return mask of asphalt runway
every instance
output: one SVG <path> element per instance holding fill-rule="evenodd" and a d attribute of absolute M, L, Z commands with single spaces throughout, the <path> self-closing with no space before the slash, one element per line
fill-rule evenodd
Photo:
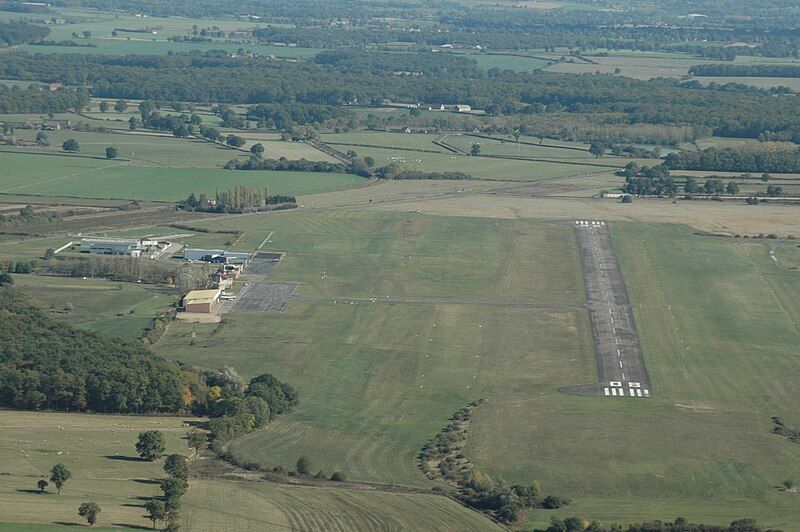
<path fill-rule="evenodd" d="M 564 392 L 585 395 L 595 395 L 612 398 L 619 397 L 643 398 L 652 396 L 650 380 L 644 360 L 629 298 L 622 273 L 614 250 L 610 232 L 606 223 L 601 221 L 581 220 L 574 223 L 583 268 L 588 310 L 596 357 L 599 383 L 563 388 Z"/>

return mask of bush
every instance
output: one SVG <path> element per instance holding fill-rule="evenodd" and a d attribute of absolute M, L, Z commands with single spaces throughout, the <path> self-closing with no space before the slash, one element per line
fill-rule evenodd
<path fill-rule="evenodd" d="M 347 474 L 341 471 L 336 471 L 338 472 L 335 472 L 331 475 L 330 480 L 338 482 L 346 482 L 348 479 Z"/>

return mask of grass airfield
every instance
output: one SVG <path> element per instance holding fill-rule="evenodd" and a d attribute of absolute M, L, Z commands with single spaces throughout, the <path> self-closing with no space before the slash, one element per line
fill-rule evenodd
<path fill-rule="evenodd" d="M 779 491 L 777 485 L 800 470 L 800 448 L 770 434 L 770 415 L 778 415 L 797 426 L 797 399 L 790 391 L 797 364 L 794 354 L 800 319 L 800 278 L 796 272 L 776 267 L 769 257 L 770 244 L 794 254 L 791 243 L 701 236 L 682 225 L 613 223 L 615 243 L 629 288 L 656 397 L 648 402 L 564 396 L 556 388 L 595 379 L 595 361 L 581 294 L 580 271 L 570 227 L 532 220 L 508 220 L 331 211 L 223 221 L 245 229 L 244 248 L 272 230 L 271 248 L 289 252 L 272 276 L 275 281 L 300 281 L 300 294 L 316 299 L 292 302 L 282 314 L 228 314 L 221 325 L 176 325 L 156 348 L 164 355 L 207 366 L 232 364 L 249 377 L 264 367 L 279 368 L 279 376 L 297 384 L 303 398 L 298 412 L 236 442 L 232 449 L 242 458 L 289 468 L 301 454 L 310 457 L 315 467 L 327 471 L 346 469 L 353 479 L 423 487 L 432 485 L 415 467 L 415 453 L 446 421 L 452 411 L 480 396 L 490 400 L 475 413 L 466 454 L 483 473 L 517 482 L 540 481 L 546 490 L 573 498 L 576 502 L 559 513 L 613 521 L 673 518 L 678 515 L 719 523 L 721 516 L 755 516 L 764 524 L 776 526 L 798 519 L 796 494 Z M 455 292 L 466 298 L 542 303 L 541 309 L 440 302 Z M 333 296 L 376 296 L 376 302 L 332 302 Z M 379 302 L 384 295 L 432 299 L 425 302 Z M 528 527 L 547 523 L 552 512 L 531 513 Z M 354 270 L 351 256 L 361 257 Z"/>

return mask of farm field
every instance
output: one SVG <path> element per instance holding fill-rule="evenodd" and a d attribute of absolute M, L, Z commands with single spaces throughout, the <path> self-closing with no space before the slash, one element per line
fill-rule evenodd
<path fill-rule="evenodd" d="M 191 418 L 171 417 L 148 417 L 0 411 L 0 514 L 5 523 L 39 523 L 43 525 L 65 525 L 70 528 L 86 522 L 77 515 L 77 508 L 83 501 L 94 500 L 102 507 L 97 528 L 112 526 L 132 528 L 149 528 L 152 523 L 145 518 L 142 500 L 160 494 L 159 487 L 151 481 L 164 477 L 161 461 L 154 463 L 139 461 L 134 448 L 138 432 L 158 429 L 166 436 L 168 452 L 190 453 L 182 437 L 188 429 L 185 423 Z M 50 467 L 59 462 L 64 463 L 73 475 L 59 496 L 51 486 L 44 495 L 37 492 L 36 482 L 49 473 Z M 5 529 L 20 530 L 14 524 Z"/>
<path fill-rule="evenodd" d="M 353 150 L 360 156 L 370 156 L 374 158 L 377 166 L 384 166 L 396 162 L 410 169 L 426 172 L 462 172 L 482 180 L 521 181 L 537 181 L 607 171 L 608 167 L 595 165 L 590 161 L 585 163 L 565 162 L 545 162 L 479 157 L 446 153 L 430 153 L 412 152 L 387 148 L 375 148 L 359 146 L 335 146 L 342 151 Z M 620 169 L 625 164 L 619 164 Z"/>
<path fill-rule="evenodd" d="M 470 510 L 445 497 L 423 494 L 389 493 L 375 491 L 299 486 L 289 486 L 255 482 L 211 481 L 200 480 L 191 482 L 184 508 L 186 526 L 190 530 L 215 530 L 230 529 L 248 531 L 271 529 L 311 529 L 372 531 L 377 529 L 442 530 L 486 531 L 503 529 L 478 513 Z M 232 499 L 238 502 L 232 509 L 230 503 Z"/>
<path fill-rule="evenodd" d="M 713 82 L 721 85 L 729 83 L 737 83 L 749 85 L 761 88 L 769 88 L 782 86 L 787 87 L 794 92 L 800 91 L 800 78 L 772 77 L 715 77 L 705 76 L 701 77 L 697 76 L 691 79 L 707 85 Z"/>
<path fill-rule="evenodd" d="M 530 72 L 544 68 L 548 65 L 548 61 L 542 59 L 537 57 L 527 57 L 519 55 L 487 54 L 465 54 L 465 57 L 473 59 L 477 62 L 478 66 L 484 69 L 490 69 L 495 68 L 513 70 L 519 72 Z"/>
<path fill-rule="evenodd" d="M 63 154 L 62 143 L 68 139 L 76 139 L 80 146 L 80 155 L 96 157 L 106 159 L 105 149 L 110 146 L 118 147 L 120 159 L 127 160 L 132 164 L 144 166 L 201 167 L 220 167 L 231 159 L 247 155 L 240 151 L 209 142 L 193 138 L 181 139 L 168 135 L 158 135 L 142 133 L 94 133 L 66 130 L 46 132 L 50 147 L 29 147 L 15 148 L 15 151 L 26 151 Z M 18 139 L 34 141 L 39 131 L 18 129 L 15 133 Z"/>
<path fill-rule="evenodd" d="M 15 286 L 57 317 L 82 328 L 104 333 L 111 336 L 131 340 L 137 339 L 152 320 L 167 311 L 178 296 L 166 288 L 156 286 L 127 283 L 118 283 L 102 280 L 36 276 L 37 275 L 16 275 Z"/>
<path fill-rule="evenodd" d="M 240 185 L 268 187 L 271 193 L 299 195 L 351 188 L 364 183 L 364 179 L 355 175 L 302 172 L 236 171 L 207 167 L 154 167 L 134 166 L 122 161 L 112 161 L 65 155 L 46 155 L 22 152 L 13 152 L 3 156 L 9 171 L 0 177 L 0 192 L 55 196 L 62 195 L 88 198 L 178 201 L 187 197 L 190 192 L 212 195 L 218 187 L 222 189 Z M 31 182 L 30 171 L 35 166 L 38 180 Z"/>

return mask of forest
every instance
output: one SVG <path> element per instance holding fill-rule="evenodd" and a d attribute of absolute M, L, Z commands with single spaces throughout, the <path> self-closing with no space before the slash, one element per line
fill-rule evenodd
<path fill-rule="evenodd" d="M 183 396 L 186 373 L 179 364 L 156 357 L 140 344 L 110 338 L 100 334 L 81 330 L 52 318 L 26 298 L 10 288 L 1 288 L 0 296 L 0 406 L 12 408 L 134 413 L 179 412 L 188 408 Z"/>
<path fill-rule="evenodd" d="M 379 102 L 384 100 L 441 103 L 463 103 L 498 114 L 522 116 L 560 111 L 590 117 L 605 124 L 660 124 L 708 126 L 718 135 L 755 138 L 767 134 L 771 140 L 800 140 L 800 100 L 792 96 L 776 95 L 761 90 L 729 91 L 704 88 L 700 85 L 663 79 L 646 81 L 592 74 L 517 73 L 495 69 L 462 77 L 443 74 L 436 77 L 395 75 L 391 72 L 362 72 L 357 76 L 347 75 L 351 56 L 345 54 L 344 66 L 303 62 L 293 63 L 256 58 L 216 58 L 181 56 L 132 56 L 34 55 L 11 53 L 5 55 L 0 70 L 0 78 L 57 80 L 69 85 L 90 86 L 92 96 L 114 98 L 264 104 L 299 102 L 304 104 L 327 105 Z M 369 68 L 391 68 L 379 56 Z M 414 61 L 425 61 L 423 54 Z"/>

